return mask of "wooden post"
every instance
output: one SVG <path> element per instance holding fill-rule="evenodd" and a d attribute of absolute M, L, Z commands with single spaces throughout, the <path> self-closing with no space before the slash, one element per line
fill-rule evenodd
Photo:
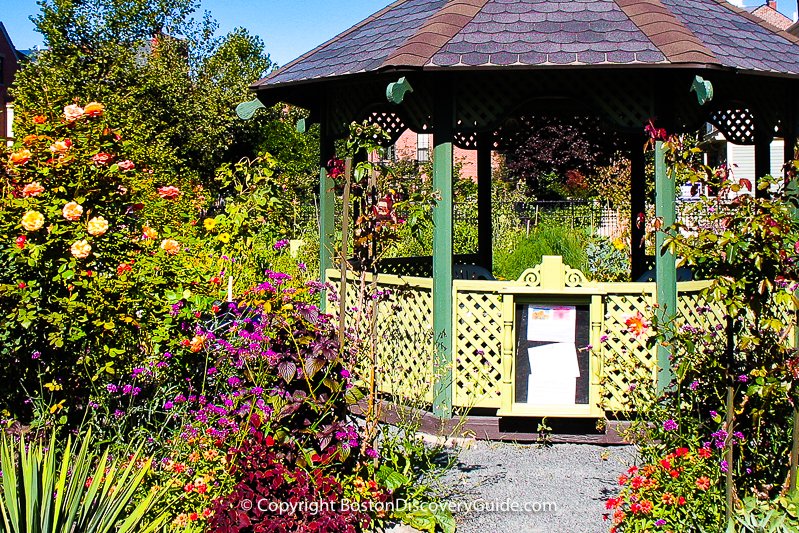
<path fill-rule="evenodd" d="M 668 235 L 665 230 L 675 223 L 676 184 L 666 167 L 664 150 L 662 141 L 657 141 L 655 151 L 656 203 L 656 216 L 661 225 L 656 234 L 656 277 L 658 313 L 658 318 L 661 323 L 668 323 L 676 317 L 677 307 L 676 260 L 673 253 L 661 250 Z M 658 371 L 657 388 L 660 393 L 671 383 L 673 376 L 671 365 L 671 350 L 659 344 L 657 348 Z"/>
<path fill-rule="evenodd" d="M 323 120 L 320 126 L 320 146 L 319 215 L 320 261 L 320 282 L 324 283 L 326 279 L 326 271 L 333 266 L 335 223 L 335 205 L 334 180 L 328 176 L 327 167 L 328 161 L 334 157 L 334 141 L 326 129 L 326 124 Z M 325 311 L 327 300 L 326 291 L 322 290 L 320 294 L 320 310 Z"/>
<path fill-rule="evenodd" d="M 493 239 L 492 184 L 492 167 L 491 163 L 492 145 L 493 140 L 490 132 L 479 134 L 477 140 L 477 174 L 478 196 L 477 200 L 478 218 L 478 253 L 481 266 L 492 272 L 493 258 L 492 243 Z"/>
<path fill-rule="evenodd" d="M 644 140 L 637 136 L 633 136 L 629 141 L 631 168 L 630 185 L 630 213 L 631 235 L 631 281 L 637 281 L 646 270 L 646 248 L 644 239 L 646 228 L 646 171 L 645 156 L 643 146 Z"/>
<path fill-rule="evenodd" d="M 433 210 L 434 233 L 433 238 L 433 321 L 435 350 L 434 361 L 434 373 L 435 377 L 433 411 L 434 415 L 443 418 L 450 417 L 452 413 L 452 365 L 454 344 L 452 326 L 453 300 L 453 175 L 454 104 L 451 92 L 446 84 L 441 85 L 435 97 L 434 114 L 433 189 L 439 193 L 440 198 Z"/>

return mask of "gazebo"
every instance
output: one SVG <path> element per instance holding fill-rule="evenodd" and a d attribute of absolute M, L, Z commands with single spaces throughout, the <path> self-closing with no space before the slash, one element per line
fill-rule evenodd
<path fill-rule="evenodd" d="M 598 123 L 626 139 L 632 166 L 631 221 L 645 211 L 644 125 L 651 119 L 670 132 L 695 132 L 705 123 L 713 124 L 731 143 L 755 145 L 757 176 L 769 174 L 772 138 L 785 138 L 785 161 L 795 157 L 799 79 L 799 39 L 722 0 L 399 0 L 251 86 L 258 99 L 240 107 L 240 115 L 250 115 L 256 107 L 283 102 L 308 109 L 321 128 L 320 219 L 322 280 L 340 280 L 331 260 L 335 202 L 324 164 L 334 157 L 334 141 L 346 135 L 349 122 L 367 120 L 382 126 L 395 141 L 406 129 L 433 134 L 433 186 L 442 196 L 434 210 L 433 257 L 386 261 L 380 267 L 379 284 L 397 289 L 401 313 L 383 312 L 380 325 L 388 341 L 383 363 L 399 370 L 402 379 L 386 378 L 380 388 L 389 395 L 411 390 L 427 398 L 434 416 L 447 419 L 458 409 L 495 417 L 597 417 L 623 408 L 630 383 L 650 378 L 663 386 L 671 379 L 667 352 L 655 353 L 625 333 L 624 317 L 657 302 L 661 312 L 698 322 L 702 282 L 676 283 L 674 256 L 657 253 L 657 283 L 594 283 L 552 256 L 514 282 L 453 280 L 454 262 L 492 267 L 491 152 L 511 148 L 524 134 L 527 118 L 545 115 Z M 591 347 L 577 352 L 575 400 L 547 401 L 529 374 L 535 357 L 551 357 L 535 350 L 552 339 L 532 337 L 537 318 L 553 319 L 553 311 L 575 324 L 571 342 Z M 477 151 L 479 244 L 476 255 L 453 256 L 453 146 Z M 659 145 L 655 165 L 657 215 L 667 227 L 675 218 L 675 184 L 666 171 Z M 632 223 L 632 280 L 644 270 L 644 226 Z M 666 235 L 658 231 L 658 246 Z"/>

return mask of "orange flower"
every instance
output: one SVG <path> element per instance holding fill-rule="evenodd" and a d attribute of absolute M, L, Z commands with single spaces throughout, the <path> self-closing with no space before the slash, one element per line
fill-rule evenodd
<path fill-rule="evenodd" d="M 72 141 L 69 139 L 64 139 L 55 142 L 51 145 L 50 150 L 55 153 L 64 153 L 70 149 L 72 145 Z"/>
<path fill-rule="evenodd" d="M 44 223 L 44 217 L 41 213 L 37 211 L 32 210 L 26 212 L 22 218 L 21 224 L 25 230 L 30 231 L 36 231 L 42 227 Z"/>
<path fill-rule="evenodd" d="M 12 165 L 18 166 L 22 166 L 26 164 L 30 159 L 32 154 L 28 149 L 23 149 L 16 152 L 11 153 L 9 160 Z"/>
<path fill-rule="evenodd" d="M 121 263 L 117 268 L 117 275 L 120 276 L 128 272 L 132 272 L 132 268 L 130 264 L 126 263 Z"/>
<path fill-rule="evenodd" d="M 31 134 L 33 135 L 28 135 L 23 138 L 22 142 L 26 145 L 30 145 L 37 141 L 40 138 L 36 135 Z"/>
<path fill-rule="evenodd" d="M 639 311 L 635 314 L 628 317 L 625 321 L 628 332 L 632 334 L 636 337 L 640 337 L 646 334 L 650 324 Z"/>
<path fill-rule="evenodd" d="M 84 114 L 84 109 L 76 104 L 72 104 L 64 107 L 64 116 L 66 121 L 71 123 L 76 121 L 81 118 Z"/>
<path fill-rule="evenodd" d="M 196 335 L 190 342 L 190 351 L 195 353 L 200 351 L 203 347 L 206 339 L 205 336 L 200 335 Z"/>
<path fill-rule="evenodd" d="M 97 102 L 91 102 L 85 106 L 84 110 L 84 114 L 90 117 L 98 117 L 102 115 L 104 111 L 104 105 Z"/>
<path fill-rule="evenodd" d="M 667 492 L 662 495 L 661 501 L 662 501 L 664 505 L 673 505 L 676 503 L 676 499 L 671 493 Z"/>
<path fill-rule="evenodd" d="M 710 479 L 706 476 L 702 476 L 696 480 L 696 487 L 700 490 L 705 491 L 709 490 L 710 486 Z"/>
<path fill-rule="evenodd" d="M 34 116 L 33 121 L 34 124 L 36 124 L 40 125 L 46 123 L 47 119 L 46 116 L 42 115 L 36 115 L 38 116 Z"/>
<path fill-rule="evenodd" d="M 142 229 L 142 235 L 144 239 L 155 239 L 159 236 L 156 230 L 148 226 L 144 226 Z"/>
<path fill-rule="evenodd" d="M 63 216 L 66 220 L 74 222 L 80 220 L 83 213 L 83 207 L 79 204 L 73 201 L 68 203 L 63 207 L 62 212 Z"/>
<path fill-rule="evenodd" d="M 109 227 L 109 223 L 105 218 L 100 216 L 92 218 L 88 223 L 87 228 L 89 234 L 96 237 L 104 235 L 107 231 Z"/>
<path fill-rule="evenodd" d="M 171 186 L 167 186 L 165 187 L 161 187 L 157 189 L 157 192 L 160 197 L 164 199 L 175 200 L 180 196 L 181 192 L 177 187 Z"/>
<path fill-rule="evenodd" d="M 169 255 L 177 255 L 180 251 L 180 244 L 176 240 L 172 239 L 166 239 L 162 241 L 160 247 Z"/>
<path fill-rule="evenodd" d="M 74 243 L 71 247 L 71 252 L 74 257 L 78 259 L 84 259 L 90 255 L 92 248 L 90 244 L 85 240 L 81 240 Z"/>
<path fill-rule="evenodd" d="M 34 197 L 40 194 L 45 190 L 43 186 L 38 182 L 34 182 L 25 186 L 22 191 L 23 197 Z"/>

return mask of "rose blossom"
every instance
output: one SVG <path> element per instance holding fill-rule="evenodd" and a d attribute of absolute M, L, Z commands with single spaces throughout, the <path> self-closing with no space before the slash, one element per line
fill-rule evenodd
<path fill-rule="evenodd" d="M 40 194 L 45 190 L 43 186 L 38 182 L 35 182 L 28 184 L 23 188 L 22 193 L 23 197 L 34 197 Z"/>
<path fill-rule="evenodd" d="M 26 149 L 23 149 L 18 151 L 11 154 L 9 159 L 10 163 L 17 166 L 21 166 L 26 164 L 30 159 L 31 155 L 32 155 L 30 151 Z"/>
<path fill-rule="evenodd" d="M 73 256 L 78 259 L 84 259 L 90 255 L 92 248 L 90 244 L 85 240 L 79 240 L 72 245 L 70 250 Z"/>
<path fill-rule="evenodd" d="M 176 255 L 180 250 L 180 244 L 176 240 L 172 239 L 166 239 L 162 241 L 160 247 L 169 255 Z"/>
<path fill-rule="evenodd" d="M 63 208 L 62 213 L 64 218 L 69 221 L 79 221 L 83 213 L 83 207 L 76 202 L 73 201 L 66 204 Z"/>
<path fill-rule="evenodd" d="M 33 118 L 34 125 L 35 124 L 36 124 L 40 125 L 46 123 L 47 119 L 46 116 L 42 115 L 38 115 Z"/>
<path fill-rule="evenodd" d="M 142 237 L 145 239 L 155 239 L 159 236 L 156 230 L 148 226 L 144 226 L 142 229 Z"/>
<path fill-rule="evenodd" d="M 84 114 L 84 109 L 76 104 L 72 104 L 64 107 L 64 114 L 66 122 L 74 122 L 81 118 Z"/>
<path fill-rule="evenodd" d="M 26 212 L 22 218 L 21 223 L 24 229 L 31 232 L 36 231 L 42 227 L 44 223 L 44 217 L 39 211 L 31 210 Z"/>
<path fill-rule="evenodd" d="M 93 117 L 98 117 L 103 114 L 104 108 L 103 104 L 96 102 L 91 102 L 86 105 L 83 111 L 86 116 Z"/>
<path fill-rule="evenodd" d="M 131 170 L 135 168 L 135 166 L 133 162 L 129 160 L 125 160 L 117 163 L 118 168 L 123 171 L 127 171 Z"/>
<path fill-rule="evenodd" d="M 113 158 L 113 155 L 104 152 L 100 152 L 92 157 L 92 161 L 98 166 L 104 166 L 110 163 Z"/>
<path fill-rule="evenodd" d="M 16 245 L 19 249 L 23 249 L 25 246 L 27 241 L 27 237 L 23 235 L 21 235 L 16 238 Z"/>
<path fill-rule="evenodd" d="M 92 218 L 88 223 L 88 233 L 93 236 L 102 236 L 107 232 L 109 225 L 108 221 L 103 217 L 101 216 Z"/>
<path fill-rule="evenodd" d="M 72 145 L 72 141 L 69 139 L 64 139 L 55 142 L 51 145 L 50 150 L 55 153 L 63 153 L 69 150 Z"/>
<path fill-rule="evenodd" d="M 181 192 L 177 187 L 171 186 L 167 186 L 165 187 L 161 187 L 157 189 L 158 194 L 161 198 L 166 199 L 172 200 L 176 199 L 180 196 Z"/>

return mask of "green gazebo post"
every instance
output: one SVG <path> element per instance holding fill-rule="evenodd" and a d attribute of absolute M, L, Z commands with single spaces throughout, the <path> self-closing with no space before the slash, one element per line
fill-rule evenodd
<path fill-rule="evenodd" d="M 453 295 L 453 157 L 454 123 L 454 103 L 447 84 L 442 83 L 436 92 L 434 103 L 434 116 L 433 189 L 439 192 L 440 198 L 433 210 L 434 235 L 433 240 L 433 277 L 432 286 L 433 308 L 434 356 L 434 391 L 433 414 L 444 419 L 452 415 L 452 389 L 453 333 L 452 329 Z"/>
<path fill-rule="evenodd" d="M 662 141 L 657 141 L 655 146 L 656 216 L 661 225 L 656 234 L 656 279 L 658 312 L 657 313 L 658 320 L 664 323 L 669 322 L 677 316 L 677 290 L 676 259 L 672 251 L 663 250 L 664 243 L 669 234 L 665 231 L 676 222 L 676 185 L 672 175 L 666 170 L 665 153 Z M 673 378 L 673 372 L 671 362 L 671 350 L 665 346 L 658 345 L 657 350 L 658 373 L 657 378 L 657 388 L 660 393 L 670 384 Z"/>
<path fill-rule="evenodd" d="M 334 156 L 335 148 L 334 140 L 327 130 L 327 121 L 323 118 L 320 122 L 320 159 L 319 204 L 320 266 L 320 281 L 324 283 L 326 279 L 326 271 L 333 267 L 333 262 L 335 226 L 335 204 L 334 181 L 329 177 L 326 164 Z M 325 310 L 327 295 L 324 289 L 320 294 L 320 309 Z M 319 114 L 324 118 L 324 113 Z"/>

